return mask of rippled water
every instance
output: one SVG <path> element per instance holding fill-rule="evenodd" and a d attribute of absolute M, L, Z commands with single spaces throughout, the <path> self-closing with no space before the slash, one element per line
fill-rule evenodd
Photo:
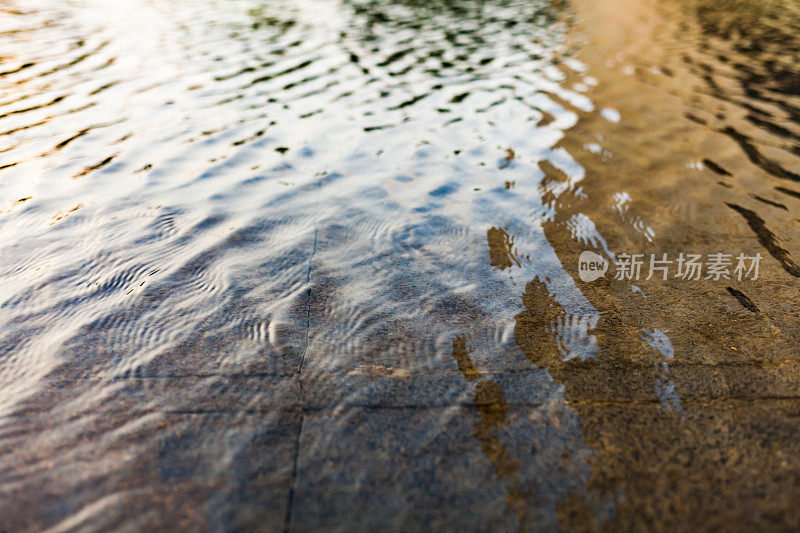
<path fill-rule="evenodd" d="M 0 530 L 145 529 L 570 529 L 702 527 L 788 528 L 800 526 L 800 425 L 797 294 L 800 196 L 800 10 L 795 2 L 720 0 L 429 1 L 340 0 L 264 1 L 7 1 L 0 9 L 0 465 Z M 586 249 L 613 259 L 617 253 L 762 253 L 758 280 L 580 280 L 577 257 Z"/>

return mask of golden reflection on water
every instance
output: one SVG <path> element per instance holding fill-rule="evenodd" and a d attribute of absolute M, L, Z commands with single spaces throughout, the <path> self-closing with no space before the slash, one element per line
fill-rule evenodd
<path fill-rule="evenodd" d="M 796 527 L 800 524 L 798 399 L 797 319 L 795 310 L 798 244 L 797 218 L 800 183 L 800 93 L 798 4 L 789 2 L 573 1 L 578 18 L 571 35 L 580 43 L 579 58 L 600 82 L 591 95 L 596 105 L 619 111 L 621 128 L 586 112 L 558 145 L 575 155 L 588 174 L 581 183 L 585 196 L 552 197 L 556 215 L 542 225 L 563 266 L 602 317 L 593 331 L 600 347 L 596 359 L 565 361 L 554 334 L 565 313 L 541 279 L 530 280 L 522 297 L 527 310 L 517 316 L 515 339 L 528 358 L 564 386 L 566 400 L 579 417 L 584 439 L 595 452 L 588 488 L 559 502 L 560 525 L 567 530 Z M 604 246 L 586 244 L 588 249 L 659 253 L 734 251 L 767 252 L 771 258 L 757 283 L 641 281 L 633 291 L 628 283 L 608 278 L 585 284 L 577 276 L 579 249 L 569 225 L 575 216 L 589 216 L 605 239 Z M 503 390 L 489 380 L 476 389 L 475 404 L 482 416 L 475 433 L 509 491 L 509 507 L 518 512 L 523 530 L 528 528 L 517 500 L 534 497 L 520 494 L 512 476 L 517 466 L 492 435 L 503 424 L 506 407 Z M 493 227 L 487 234 L 490 264 L 499 269 L 513 267 L 514 235 Z M 467 380 L 479 379 L 461 339 L 453 343 L 453 357 Z M 596 515 L 598 496 L 613 497 L 613 519 Z M 626 205 L 615 213 L 613 200 L 622 198 Z M 603 147 L 586 151 L 593 142 Z"/>

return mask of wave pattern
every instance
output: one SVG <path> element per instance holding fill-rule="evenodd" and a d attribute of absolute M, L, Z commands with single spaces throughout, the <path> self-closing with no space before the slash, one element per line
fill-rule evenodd
<path fill-rule="evenodd" d="M 32 503 L 41 513 L 3 511 L 14 528 L 163 525 L 186 512 L 189 501 L 206 501 L 200 516 L 183 516 L 187 524 L 221 520 L 223 528 L 265 519 L 297 527 L 314 525 L 314 514 L 294 515 L 290 509 L 311 505 L 314 463 L 331 450 L 302 451 L 316 427 L 346 438 L 349 421 L 370 406 L 432 413 L 422 419 L 435 439 L 471 424 L 472 388 L 452 367 L 452 338 L 467 335 L 475 363 L 501 381 L 527 382 L 522 397 L 510 399 L 522 410 L 503 431 L 510 444 L 532 431 L 555 456 L 569 442 L 578 455 L 558 481 L 537 490 L 539 461 L 513 475 L 525 510 L 554 523 L 557 497 L 586 471 L 586 449 L 548 377 L 526 361 L 514 344 L 513 329 L 527 272 L 499 273 L 486 260 L 486 230 L 496 226 L 515 228 L 521 252 L 533 255 L 544 243 L 541 230 L 527 230 L 514 213 L 544 213 L 537 163 L 545 159 L 569 177 L 550 194 L 566 194 L 581 177 L 577 162 L 551 147 L 577 119 L 572 107 L 592 112 L 590 99 L 565 87 L 555 58 L 568 56 L 558 12 L 545 3 L 439 2 L 434 4 L 324 1 L 273 4 L 212 2 L 162 4 L 133 0 L 124 3 L 64 2 L 57 11 L 34 3 L 4 13 L 0 167 L 4 197 L 2 327 L 5 438 L 3 472 L 42 489 L 47 498 L 22 495 L 22 485 L 9 481 L 0 486 L 5 502 Z M 592 311 L 585 301 L 557 328 L 567 354 L 588 342 Z M 567 435 L 527 428 L 524 418 L 541 409 L 572 423 Z M 487 485 L 486 510 L 507 496 L 496 480 Z M 552 280 L 565 279 L 554 255 L 544 262 Z M 72 470 L 92 454 L 104 459 L 75 477 Z M 142 506 L 167 493 L 172 506 L 145 511 Z M 380 472 L 379 458 L 365 453 L 367 472 Z M 35 455 L 14 446 L 31 439 L 39 451 Z M 527 257 L 527 271 L 536 275 L 542 260 Z M 516 520 L 514 513 L 493 511 L 491 520 Z M 509 216 L 498 218 L 497 204 L 505 204 Z"/>

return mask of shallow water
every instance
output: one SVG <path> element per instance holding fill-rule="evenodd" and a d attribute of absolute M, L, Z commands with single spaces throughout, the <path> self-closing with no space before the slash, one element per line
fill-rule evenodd
<path fill-rule="evenodd" d="M 800 13 L 795 2 L 578 0 L 572 2 L 305 0 L 301 2 L 96 0 L 47 1 L 6 2 L 0 13 L 0 379 L 0 527 L 10 530 L 140 528 L 226 529 L 446 529 L 785 528 L 800 526 L 800 425 L 797 291 L 800 193 Z M 624 253 L 762 254 L 758 279 L 580 279 L 577 258 L 587 249 L 611 260 Z"/>

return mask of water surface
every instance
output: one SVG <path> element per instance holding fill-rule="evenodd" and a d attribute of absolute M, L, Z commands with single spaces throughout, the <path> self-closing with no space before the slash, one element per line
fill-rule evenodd
<path fill-rule="evenodd" d="M 797 318 L 800 185 L 799 12 L 794 2 L 576 0 L 572 2 L 314 0 L 286 1 L 8 1 L 0 13 L 0 330 L 0 525 L 10 530 L 139 528 L 228 529 L 589 529 L 697 527 L 790 528 L 800 525 Z M 580 280 L 577 257 L 587 249 L 613 260 L 620 253 L 762 254 L 759 279 Z"/>

